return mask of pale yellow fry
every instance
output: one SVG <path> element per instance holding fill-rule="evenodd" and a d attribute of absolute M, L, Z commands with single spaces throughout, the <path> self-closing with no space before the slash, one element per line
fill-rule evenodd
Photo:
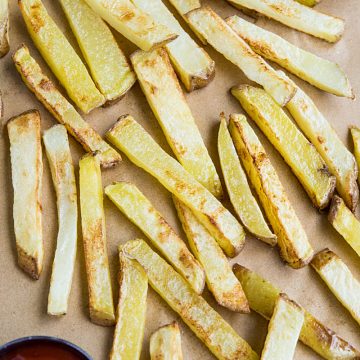
<path fill-rule="evenodd" d="M 4 56 L 8 53 L 10 49 L 9 38 L 9 15 L 8 0 L 0 0 L 0 58 Z"/>
<path fill-rule="evenodd" d="M 354 146 L 354 153 L 358 168 L 360 168 L 360 130 L 358 127 L 352 126 L 351 129 L 351 133 Z M 359 170 L 358 177 L 358 182 L 360 185 L 360 172 Z"/>

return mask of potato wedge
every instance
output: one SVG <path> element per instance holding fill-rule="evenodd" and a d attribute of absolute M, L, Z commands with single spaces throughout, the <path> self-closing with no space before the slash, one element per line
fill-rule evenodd
<path fill-rule="evenodd" d="M 161 0 L 131 0 L 135 5 L 153 17 L 155 21 L 166 26 L 179 36 L 174 40 L 167 44 L 165 46 L 175 70 L 185 87 L 189 92 L 207 85 L 213 78 L 215 74 L 215 63 L 204 50 L 200 47 L 196 43 L 181 26 L 173 15 L 164 4 Z"/>
<path fill-rule="evenodd" d="M 244 40 L 245 40 L 256 53 L 265 58 L 276 63 L 295 75 L 320 89 L 338 96 L 342 96 L 350 98 L 354 98 L 353 90 L 346 75 L 339 65 L 300 48 L 290 43 L 281 37 L 243 19 L 235 15 L 226 19 L 226 23 Z"/>
<path fill-rule="evenodd" d="M 194 214 L 216 240 L 228 256 L 233 257 L 240 252 L 244 244 L 245 233 L 242 227 L 228 210 L 205 188 L 195 180 L 193 176 L 186 171 L 177 161 L 167 154 L 135 120 L 129 114 L 121 117 L 118 121 L 108 132 L 106 136 L 113 144 L 126 154 L 133 163 L 148 172 L 153 176 L 169 191 L 173 194 L 194 212 Z"/>
<path fill-rule="evenodd" d="M 267 336 L 265 342 L 264 347 L 262 351 L 261 360 L 292 360 L 294 356 L 296 347 L 302 326 L 304 322 L 304 310 L 297 304 L 288 298 L 286 294 L 281 293 L 276 302 L 273 313 L 269 323 Z"/>
<path fill-rule="evenodd" d="M 360 128 L 353 126 L 351 128 L 351 133 L 354 146 L 354 154 L 358 168 L 360 168 Z M 358 177 L 358 182 L 360 185 L 360 172 L 359 170 Z"/>
<path fill-rule="evenodd" d="M 143 91 L 151 107 L 163 130 L 169 144 L 178 160 L 187 171 L 194 176 L 196 180 L 210 191 L 215 197 L 222 197 L 222 188 L 218 174 L 205 146 L 190 109 L 186 101 L 183 93 L 174 71 L 170 63 L 168 55 L 164 49 L 157 49 L 152 52 L 138 51 L 131 55 L 131 60 Z"/>
<path fill-rule="evenodd" d="M 8 0 L 0 0 L 0 58 L 4 56 L 8 53 L 10 49 L 9 38 L 9 17 Z"/>
<path fill-rule="evenodd" d="M 121 156 L 110 145 L 106 143 L 94 129 L 86 122 L 82 118 L 76 110 L 56 88 L 55 86 L 43 72 L 37 62 L 31 56 L 27 47 L 23 45 L 14 53 L 13 58 L 15 65 L 25 84 L 35 95 L 42 104 L 46 107 L 59 123 L 63 124 L 71 135 L 83 146 L 86 151 L 95 152 L 101 163 L 104 168 L 110 167 L 115 165 L 121 161 Z"/>
<path fill-rule="evenodd" d="M 240 358 L 246 360 L 253 360 L 258 359 L 257 355 L 251 348 L 249 344 L 238 335 L 235 331 L 200 295 L 196 294 L 193 290 L 183 278 L 142 240 L 133 240 L 126 243 L 122 248 L 124 255 L 139 262 L 146 272 L 150 284 L 153 288 L 167 303 L 172 309 L 180 315 L 183 320 L 195 334 L 209 349 L 218 359 L 236 360 Z"/>
<path fill-rule="evenodd" d="M 95 108 L 104 104 L 105 98 L 96 87 L 85 66 L 64 35 L 53 20 L 49 15 L 41 0 L 19 0 L 18 3 L 23 17 L 29 33 L 39 51 L 53 72 L 65 89 L 70 97 L 83 113 L 88 113 Z"/>
<path fill-rule="evenodd" d="M 256 135 L 247 122 L 245 116 L 234 114 L 230 116 L 230 122 L 229 129 L 236 149 L 242 161 L 242 163 L 257 193 L 274 231 L 277 236 L 281 256 L 292 268 L 299 268 L 308 264 L 313 255 L 313 250 L 309 242 L 306 234 L 295 212 L 286 195 L 283 187 L 262 145 Z"/>
<path fill-rule="evenodd" d="M 315 255 L 311 263 L 311 265 L 316 271 L 331 291 L 341 303 L 350 313 L 356 321 L 360 324 L 360 305 L 359 301 L 360 295 L 360 282 L 355 278 L 346 265 L 335 253 L 328 249 L 324 249 Z"/>
<path fill-rule="evenodd" d="M 341 197 L 343 198 L 349 208 L 354 212 L 359 199 L 359 191 L 357 183 L 358 171 L 357 165 L 354 157 L 351 153 L 341 141 L 329 122 L 325 119 L 312 100 L 297 86 L 297 91 L 294 97 L 286 106 L 288 110 L 294 119 L 298 126 L 315 147 L 322 157 L 331 172 L 336 178 L 336 188 Z M 290 80 L 283 72 L 278 72 L 283 76 Z"/>
<path fill-rule="evenodd" d="M 336 359 L 343 360 L 358 359 L 360 355 L 359 351 L 346 341 L 341 338 L 332 330 L 323 325 L 322 323 L 305 310 L 305 316 L 300 335 L 300 340 L 325 359 L 332 360 Z M 238 264 L 234 264 L 233 270 L 242 285 L 250 304 L 250 308 L 265 318 L 269 320 L 272 316 L 277 299 L 281 291 L 254 272 Z"/>
<path fill-rule="evenodd" d="M 117 321 L 114 334 L 114 338 L 109 360 L 127 360 L 131 359 L 135 360 L 140 359 L 144 333 L 146 314 L 146 305 L 148 286 L 148 279 L 144 270 L 138 262 L 124 255 L 120 247 L 119 248 L 120 271 L 119 274 L 119 299 L 117 311 Z"/>
<path fill-rule="evenodd" d="M 319 12 L 294 0 L 228 0 L 233 6 L 241 8 L 245 8 L 275 20 L 285 25 L 295 29 L 322 39 L 332 43 L 338 41 L 341 37 L 344 31 L 344 22 L 342 19 Z"/>
<path fill-rule="evenodd" d="M 333 195 L 336 183 L 336 178 L 329 171 L 324 161 L 316 149 L 290 119 L 283 110 L 264 90 L 247 85 L 240 85 L 232 88 L 231 92 L 239 101 L 244 109 L 253 120 L 284 159 L 300 182 L 312 201 L 315 207 L 319 209 L 323 209 L 327 207 Z"/>
<path fill-rule="evenodd" d="M 71 289 L 77 250 L 77 221 L 78 217 L 77 198 L 77 194 L 74 170 L 72 159 L 70 151 L 67 132 L 65 126 L 58 124 L 44 132 L 43 139 L 57 198 L 58 223 L 59 225 L 56 248 L 52 269 L 48 301 L 47 314 L 57 316 L 67 314 L 68 302 Z"/>
<path fill-rule="evenodd" d="M 106 228 L 103 201 L 103 192 L 100 165 L 99 159 L 93 154 L 87 154 L 79 160 L 79 178 L 80 200 L 82 231 L 89 299 L 89 307 L 91 322 L 105 326 L 109 326 L 115 324 L 115 316 L 111 283 L 107 251 Z"/>
<path fill-rule="evenodd" d="M 244 313 L 249 313 L 249 308 L 248 303 L 240 284 L 232 272 L 229 262 L 214 238 L 209 233 L 206 229 L 197 219 L 193 214 L 190 209 L 173 196 L 174 203 L 183 228 L 188 240 L 189 245 L 193 253 L 203 267 L 205 272 L 207 285 L 209 289 L 214 296 L 215 300 L 221 305 L 233 311 Z"/>
<path fill-rule="evenodd" d="M 288 81 L 280 78 L 276 71 L 269 66 L 266 62 L 249 47 L 249 45 L 232 30 L 221 17 L 216 14 L 210 7 L 204 6 L 190 12 L 186 15 L 189 22 L 194 29 L 206 39 L 208 43 L 212 46 L 226 58 L 241 69 L 249 79 L 259 84 L 283 107 L 295 94 L 295 87 Z"/>
<path fill-rule="evenodd" d="M 131 69 L 124 54 L 118 45 L 110 30 L 101 18 L 87 4 L 84 0 L 59 0 L 78 43 L 96 85 L 105 98 L 108 104 L 123 97 L 136 81 L 136 77 L 134 73 Z"/>
<path fill-rule="evenodd" d="M 221 118 L 218 136 L 218 149 L 221 166 L 225 182 L 231 202 L 237 214 L 245 228 L 256 237 L 274 247 L 277 242 L 276 236 L 272 233 L 267 224 L 256 200 L 252 193 L 245 173 L 242 167 L 231 137 L 227 127 L 227 123 L 225 118 L 222 114 L 220 117 Z"/>
<path fill-rule="evenodd" d="M 177 37 L 177 34 L 173 32 L 167 27 L 157 22 L 148 14 L 143 11 L 132 3 L 131 0 L 86 0 L 86 1 L 90 7 L 115 29 L 130 41 L 143 50 L 148 51 L 157 47 L 161 47 L 173 40 Z"/>
<path fill-rule="evenodd" d="M 40 113 L 36 110 L 30 110 L 19 115 L 9 120 L 7 126 L 10 143 L 11 167 L 13 188 L 14 192 L 13 211 L 14 227 L 19 266 L 33 278 L 38 279 L 42 271 L 44 252 L 42 234 L 42 207 L 41 203 L 43 167 L 40 128 Z"/>
<path fill-rule="evenodd" d="M 123 182 L 119 182 L 105 187 L 105 193 L 118 208 L 122 212 L 137 226 L 138 226 L 151 241 L 153 245 L 157 248 L 175 269 L 181 274 L 197 293 L 202 293 L 205 283 L 205 276 L 204 271 L 200 265 L 188 249 L 183 241 L 170 226 L 159 212 L 154 207 L 151 203 L 140 191 L 134 184 Z"/>
<path fill-rule="evenodd" d="M 151 360 L 182 360 L 183 358 L 181 346 L 181 336 L 179 327 L 177 322 L 175 321 L 170 324 L 163 326 L 151 335 L 150 340 L 150 356 Z"/>

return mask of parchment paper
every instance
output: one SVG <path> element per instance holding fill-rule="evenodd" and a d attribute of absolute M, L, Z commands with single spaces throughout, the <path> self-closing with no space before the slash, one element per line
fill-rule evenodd
<path fill-rule="evenodd" d="M 16 263 L 16 254 L 12 215 L 12 192 L 8 135 L 5 130 L 0 139 L 0 190 L 0 344 L 26 335 L 52 335 L 67 339 L 81 346 L 96 359 L 107 359 L 112 342 L 113 328 L 106 328 L 92 324 L 88 316 L 88 296 L 81 237 L 79 235 L 77 262 L 67 315 L 59 319 L 48 316 L 46 312 L 51 266 L 55 250 L 57 230 L 56 200 L 47 160 L 44 161 L 43 207 L 45 255 L 45 265 L 40 280 L 33 281 L 19 269 Z M 247 235 L 246 247 L 235 260 L 258 272 L 281 288 L 327 325 L 360 349 L 360 330 L 355 321 L 330 292 L 318 276 L 309 266 L 300 270 L 294 270 L 281 263 L 278 251 Z M 262 19 L 258 21 L 260 25 L 281 35 L 290 41 L 321 56 L 339 62 L 349 76 L 356 94 L 360 98 L 359 45 L 359 30 L 360 2 L 356 0 L 341 1 L 333 0 L 323 0 L 317 9 L 346 19 L 346 31 L 341 41 L 333 45 L 290 29 L 273 21 Z M 216 75 L 213 83 L 186 96 L 211 156 L 220 172 L 217 149 L 218 113 L 242 112 L 239 103 L 229 93 L 230 86 L 240 83 L 250 83 L 240 71 L 207 45 L 206 49 L 216 62 Z M 268 152 L 292 203 L 316 251 L 328 247 L 335 251 L 348 265 L 356 277 L 360 280 L 360 259 L 328 223 L 326 216 L 312 207 L 311 202 L 289 168 L 252 122 L 251 122 Z M 21 43 L 25 43 L 50 77 L 54 78 L 35 48 L 26 30 L 15 0 L 10 0 L 11 21 L 10 26 L 11 52 L 0 61 L 0 87 L 3 93 L 6 119 L 32 108 L 38 108 L 41 113 L 43 131 L 57 122 L 24 86 L 12 63 L 11 54 Z M 167 152 L 172 152 L 137 83 L 122 101 L 108 108 L 98 109 L 85 117 L 102 135 L 124 113 L 132 114 Z M 174 320 L 179 321 L 182 335 L 182 343 L 185 359 L 203 360 L 214 358 L 207 349 L 155 292 L 150 289 L 148 294 L 147 317 L 142 359 L 148 358 L 149 337 L 157 328 Z M 123 163 L 114 168 L 103 172 L 103 185 L 116 180 L 127 180 L 135 183 L 165 216 L 171 225 L 185 238 L 175 214 L 170 195 L 155 179 L 129 162 L 124 155 Z M 352 149 L 348 128 L 349 124 L 358 124 L 359 102 L 337 97 L 318 90 L 293 76 L 296 81 L 315 101 L 318 106 L 337 131 L 341 139 Z M 117 303 L 118 244 L 137 237 L 146 237 L 122 215 L 109 200 L 105 199 L 108 246 L 115 301 Z M 267 322 L 254 312 L 247 316 L 233 313 L 217 305 L 209 293 L 205 291 L 205 297 L 260 355 L 267 330 Z M 76 49 L 77 45 L 57 1 L 46 0 L 45 5 Z M 242 13 L 221 0 L 203 1 L 209 4 L 223 16 Z M 295 359 L 318 359 L 314 352 L 299 343 Z M 71 138 L 71 148 L 77 174 L 79 157 L 84 153 L 82 147 Z M 129 54 L 136 48 L 119 35 L 116 35 L 122 48 Z M 184 27 L 195 38 L 184 22 L 180 20 Z"/>

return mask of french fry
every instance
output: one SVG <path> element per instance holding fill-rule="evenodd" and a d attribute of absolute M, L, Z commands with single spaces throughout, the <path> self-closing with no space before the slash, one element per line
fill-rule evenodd
<path fill-rule="evenodd" d="M 354 360 L 359 358 L 360 352 L 330 329 L 325 326 L 318 320 L 305 310 L 305 314 L 304 321 L 299 338 L 302 342 L 324 358 L 330 360 L 338 359 L 345 360 Z M 269 320 L 272 316 L 276 302 L 281 291 L 269 282 L 264 279 L 254 272 L 238 264 L 234 264 L 233 270 L 242 285 L 249 302 L 250 308 L 265 318 Z"/>
<path fill-rule="evenodd" d="M 175 70 L 187 90 L 190 91 L 206 86 L 213 78 L 215 74 L 215 63 L 204 50 L 200 47 L 196 43 L 181 26 L 173 15 L 164 4 L 161 0 L 130 0 L 138 7 L 153 17 L 155 21 L 166 26 L 179 36 L 174 40 L 165 46 Z"/>
<path fill-rule="evenodd" d="M 13 118 L 8 121 L 7 126 L 10 143 L 11 167 L 13 188 L 14 192 L 13 213 L 15 235 L 19 266 L 33 278 L 38 279 L 41 273 L 43 266 L 43 258 L 44 252 L 42 234 L 42 210 L 41 206 L 42 178 L 43 169 L 40 127 L 40 113 L 36 110 L 31 110 Z"/>
<path fill-rule="evenodd" d="M 85 66 L 64 35 L 53 20 L 49 15 L 41 0 L 19 0 L 18 3 L 23 17 L 29 33 L 36 46 L 55 75 L 66 90 L 69 96 L 74 102 L 84 113 L 88 113 L 95 108 L 104 104 L 105 98 L 96 87 Z"/>
<path fill-rule="evenodd" d="M 136 45 L 141 49 L 145 51 L 151 50 L 157 47 L 161 47 L 173 40 L 177 37 L 177 34 L 173 33 L 169 28 L 157 22 L 148 14 L 143 11 L 132 3 L 131 0 L 86 0 L 89 6 L 114 28 L 130 41 Z"/>
<path fill-rule="evenodd" d="M 175 321 L 170 324 L 163 326 L 151 335 L 150 340 L 150 356 L 151 360 L 182 360 L 183 358 L 181 346 L 181 336 L 179 327 L 176 321 Z"/>
<path fill-rule="evenodd" d="M 350 313 L 356 321 L 360 324 L 360 306 L 359 302 L 360 294 L 360 282 L 355 278 L 346 265 L 335 253 L 328 249 L 324 249 L 315 255 L 311 263 L 311 265 L 316 271 L 331 291 L 341 303 Z"/>
<path fill-rule="evenodd" d="M 233 5 L 241 10 L 245 8 L 275 20 L 285 25 L 295 29 L 333 43 L 340 39 L 344 31 L 344 21 L 339 18 L 324 14 L 300 3 L 294 0 L 227 0 Z"/>
<path fill-rule="evenodd" d="M 38 99 L 49 111 L 53 115 L 57 121 L 65 126 L 70 134 L 83 146 L 86 151 L 95 152 L 103 167 L 107 168 L 115 165 L 121 161 L 121 156 L 109 145 L 105 142 L 93 128 L 86 122 L 82 118 L 76 110 L 56 88 L 55 86 L 43 72 L 37 62 L 31 56 L 27 47 L 23 45 L 13 54 L 13 60 L 17 69 L 26 85 L 35 95 Z"/>
<path fill-rule="evenodd" d="M 0 0 L 0 58 L 4 56 L 8 53 L 10 49 L 9 38 L 9 17 L 8 0 Z"/>
<path fill-rule="evenodd" d="M 235 331 L 202 297 L 195 293 L 185 280 L 168 264 L 157 254 L 142 240 L 133 240 L 126 243 L 122 248 L 124 255 L 139 262 L 146 272 L 150 284 L 153 288 L 183 320 L 195 334 L 209 349 L 218 359 L 223 359 L 234 360 L 240 358 L 246 360 L 254 360 L 259 359 L 257 355 L 251 348 L 249 344 L 238 335 Z"/>
<path fill-rule="evenodd" d="M 309 242 L 306 234 L 295 212 L 286 195 L 283 187 L 262 145 L 256 135 L 247 122 L 244 116 L 234 114 L 230 116 L 230 132 L 236 149 L 242 161 L 242 163 L 257 193 L 274 231 L 277 236 L 281 256 L 292 268 L 299 268 L 308 264 L 313 255 L 313 250 Z"/>
<path fill-rule="evenodd" d="M 310 98 L 298 87 L 295 95 L 287 105 L 286 107 L 294 119 L 298 126 L 315 147 L 322 157 L 331 172 L 336 178 L 336 188 L 341 197 L 343 198 L 349 208 L 354 212 L 359 199 L 359 191 L 357 183 L 358 170 L 356 162 L 354 157 L 351 153 L 341 141 L 331 125 L 324 117 Z M 283 72 L 278 72 L 284 77 L 291 81 Z"/>
<path fill-rule="evenodd" d="M 63 9 L 89 68 L 92 76 L 97 87 L 104 96 L 108 103 L 122 98 L 135 82 L 136 78 L 134 73 L 131 69 L 124 54 L 119 47 L 109 28 L 104 22 L 87 4 L 84 0 L 59 0 Z"/>
<path fill-rule="evenodd" d="M 355 98 L 349 81 L 346 75 L 339 65 L 300 48 L 290 43 L 281 37 L 243 19 L 235 15 L 226 19 L 226 23 L 244 40 L 245 40 L 256 53 L 265 58 L 278 64 L 292 73 L 320 89 L 339 96 L 344 96 L 350 98 Z"/>
<path fill-rule="evenodd" d="M 107 251 L 106 230 L 104 209 L 103 204 L 103 192 L 100 165 L 98 158 L 92 154 L 87 154 L 79 160 L 79 179 L 82 232 L 89 297 L 89 308 L 91 321 L 97 324 L 105 326 L 109 326 L 115 324 L 115 317 L 113 299 Z"/>
<path fill-rule="evenodd" d="M 145 272 L 138 262 L 125 256 L 119 247 L 120 272 L 119 273 L 119 299 L 117 311 L 117 321 L 114 334 L 114 338 L 109 360 L 125 360 L 132 359 L 136 360 L 140 359 L 142 345 L 144 333 L 146 313 L 146 303 L 148 287 L 148 279 Z"/>
<path fill-rule="evenodd" d="M 221 166 L 225 182 L 231 202 L 237 214 L 245 228 L 256 237 L 274 247 L 277 242 L 276 236 L 272 233 L 267 224 L 256 200 L 252 193 L 245 173 L 241 165 L 228 129 L 225 117 L 222 114 L 218 136 L 218 149 Z"/>
<path fill-rule="evenodd" d="M 121 117 L 118 121 L 107 133 L 107 138 L 117 147 L 126 154 L 133 163 L 148 172 L 153 176 L 169 191 L 173 194 L 194 212 L 194 214 L 216 240 L 228 256 L 232 257 L 241 251 L 244 244 L 244 230 L 230 212 L 205 188 L 194 179 L 177 161 L 167 154 L 135 120 L 129 114 Z"/>
<path fill-rule="evenodd" d="M 205 272 L 207 285 L 217 302 L 221 305 L 233 311 L 244 313 L 249 313 L 249 308 L 248 303 L 240 284 L 232 272 L 231 267 L 226 257 L 215 240 L 187 207 L 174 197 L 173 199 L 178 215 L 192 251 L 203 267 Z"/>
<path fill-rule="evenodd" d="M 358 127 L 352 126 L 351 129 L 351 133 L 354 146 L 354 153 L 358 168 L 360 168 L 360 130 Z M 358 174 L 358 182 L 360 185 L 360 171 Z"/>
<path fill-rule="evenodd" d="M 72 159 L 70 151 L 66 128 L 62 125 L 56 125 L 44 132 L 43 139 L 57 198 L 58 224 L 59 224 L 56 249 L 52 268 L 47 311 L 49 315 L 59 316 L 67 313 L 68 303 L 73 277 L 77 248 L 77 221 L 78 217 L 76 184 Z"/>
<path fill-rule="evenodd" d="M 315 148 L 298 129 L 282 109 L 264 90 L 247 85 L 241 85 L 232 88 L 231 92 L 239 101 L 244 109 L 262 131 L 284 159 L 300 182 L 309 196 L 316 208 L 323 209 L 327 207 L 333 195 L 336 183 L 336 178 L 329 171 L 323 159 Z"/>
<path fill-rule="evenodd" d="M 222 188 L 218 174 L 205 146 L 190 109 L 186 101 L 174 71 L 170 63 L 168 55 L 164 49 L 157 49 L 152 52 L 147 52 L 139 51 L 131 55 L 131 60 L 143 91 L 150 105 L 162 128 L 170 146 L 178 160 L 187 171 L 194 176 L 196 180 L 210 191 L 215 197 L 222 197 Z"/>
<path fill-rule="evenodd" d="M 163 217 L 154 207 L 151 203 L 140 191 L 134 184 L 123 182 L 119 182 L 108 186 L 104 189 L 106 194 L 118 208 L 122 212 L 137 226 L 142 230 L 152 243 L 174 267 L 188 282 L 197 293 L 202 293 L 205 283 L 205 275 L 202 268 L 188 249 L 183 241 L 169 225 Z"/>
<path fill-rule="evenodd" d="M 306 6 L 313 7 L 322 1 L 320 0 L 295 0 L 301 4 L 305 5 Z"/>

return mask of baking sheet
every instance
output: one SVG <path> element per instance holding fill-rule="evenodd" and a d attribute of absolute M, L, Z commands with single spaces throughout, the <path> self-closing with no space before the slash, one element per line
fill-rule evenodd
<path fill-rule="evenodd" d="M 68 314 L 61 318 L 52 318 L 46 314 L 47 300 L 52 261 L 56 244 L 57 228 L 56 200 L 47 161 L 44 162 L 43 208 L 45 255 L 44 269 L 39 281 L 32 280 L 17 267 L 15 241 L 12 217 L 12 190 L 10 168 L 9 144 L 7 132 L 3 131 L 0 140 L 0 259 L 0 344 L 26 335 L 52 335 L 67 339 L 81 346 L 96 359 L 107 359 L 112 342 L 113 328 L 106 328 L 92 324 L 89 320 L 87 287 L 81 237 L 79 239 L 76 269 L 69 304 Z M 313 270 L 309 266 L 300 270 L 293 270 L 282 263 L 276 250 L 247 235 L 246 247 L 235 260 L 256 271 L 280 287 L 328 326 L 360 349 L 360 333 L 358 325 L 335 298 Z M 323 57 L 339 62 L 348 75 L 356 93 L 360 98 L 360 73 L 358 69 L 360 56 L 359 31 L 360 2 L 356 0 L 341 1 L 333 0 L 323 0 L 317 9 L 346 19 L 346 31 L 341 41 L 333 45 L 290 29 L 273 21 L 262 19 L 258 20 L 258 24 L 283 36 L 290 41 Z M 239 103 L 229 93 L 230 87 L 236 84 L 249 82 L 240 70 L 207 46 L 206 50 L 216 62 L 216 76 L 210 85 L 186 96 L 211 156 L 220 172 L 218 157 L 216 149 L 219 113 L 242 112 Z M 290 199 L 308 235 L 310 241 L 316 251 L 328 247 L 335 251 L 348 265 L 356 277 L 360 280 L 360 259 L 328 223 L 326 216 L 313 208 L 307 195 L 282 159 L 251 122 L 269 154 Z M 10 0 L 10 24 L 11 52 L 0 61 L 0 88 L 3 93 L 5 120 L 24 111 L 34 108 L 40 109 L 43 131 L 56 123 L 54 119 L 24 86 L 12 63 L 11 54 L 21 43 L 25 43 L 50 77 L 55 80 L 34 46 L 26 30 L 15 0 Z M 131 113 L 165 150 L 172 153 L 137 83 L 122 101 L 108 108 L 97 109 L 84 118 L 102 135 L 124 113 Z M 155 179 L 129 162 L 124 156 L 123 163 L 102 173 L 104 186 L 116 180 L 125 180 L 134 182 L 154 204 L 181 236 L 185 240 L 171 200 L 171 196 Z M 147 317 L 142 357 L 148 359 L 149 337 L 157 328 L 174 320 L 180 321 L 184 359 L 213 359 L 212 355 L 156 293 L 150 289 L 148 294 Z M 312 98 L 336 130 L 342 140 L 352 149 L 348 128 L 349 124 L 359 124 L 359 102 L 337 97 L 318 90 L 293 76 L 296 81 Z M 115 302 L 117 303 L 118 244 L 137 237 L 146 237 L 122 215 L 109 200 L 105 199 L 108 247 Z M 255 350 L 260 354 L 267 331 L 267 322 L 254 312 L 248 315 L 236 314 L 218 306 L 206 290 L 205 297 Z M 79 53 L 79 50 L 57 1 L 44 0 L 46 7 Z M 204 0 L 224 17 L 234 14 L 245 15 L 222 0 Z M 297 347 L 295 359 L 319 359 L 314 352 L 300 343 Z M 82 147 L 71 138 L 71 148 L 76 169 L 78 160 L 83 153 Z M 120 46 L 129 54 L 136 48 L 117 33 Z M 189 33 L 195 38 L 184 22 L 179 19 Z"/>

